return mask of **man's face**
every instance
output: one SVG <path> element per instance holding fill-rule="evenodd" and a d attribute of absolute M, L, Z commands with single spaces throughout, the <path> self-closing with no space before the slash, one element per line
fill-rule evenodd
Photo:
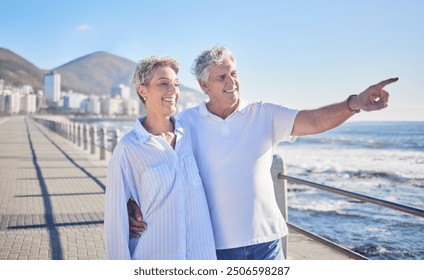
<path fill-rule="evenodd" d="M 239 83 L 237 71 L 236 66 L 236 62 L 232 58 L 228 58 L 223 61 L 223 63 L 221 64 L 209 67 L 209 78 L 207 82 L 201 81 L 201 85 L 203 89 L 209 96 L 211 102 L 218 104 L 222 107 L 233 107 L 238 101 L 240 96 L 239 89 Z"/>

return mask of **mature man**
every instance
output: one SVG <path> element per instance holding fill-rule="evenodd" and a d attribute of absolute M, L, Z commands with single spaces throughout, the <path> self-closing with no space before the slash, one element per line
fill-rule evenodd
<path fill-rule="evenodd" d="M 300 110 L 290 109 L 280 105 L 262 102 L 248 103 L 240 98 L 240 88 L 235 59 L 230 50 L 223 47 L 215 47 L 201 53 L 195 61 L 192 69 L 203 91 L 208 95 L 209 99 L 196 107 L 185 110 L 179 116 L 180 120 L 190 126 L 194 152 L 205 189 L 214 232 L 218 259 L 284 259 L 280 239 L 288 233 L 288 229 L 276 203 L 270 171 L 274 151 L 280 141 L 293 141 L 293 137 L 320 133 L 336 127 L 358 112 L 379 110 L 387 107 L 389 95 L 383 88 L 399 78 L 388 79 L 370 87 L 358 95 L 352 95 L 342 102 L 311 110 Z M 129 213 L 135 215 L 138 220 L 130 218 L 132 234 L 145 228 L 140 219 L 142 213 L 133 205 L 129 203 Z"/>

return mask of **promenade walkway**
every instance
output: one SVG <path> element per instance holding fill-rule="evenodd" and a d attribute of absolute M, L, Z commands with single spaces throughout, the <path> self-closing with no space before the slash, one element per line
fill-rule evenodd
<path fill-rule="evenodd" d="M 103 203 L 105 187 L 106 161 L 95 160 L 62 137 L 48 130 L 27 117 L 18 116 L 0 118 L 0 260 L 9 259 L 29 259 L 33 260 L 46 259 L 105 259 L 103 246 Z"/>
<path fill-rule="evenodd" d="M 105 259 L 103 240 L 103 214 L 107 161 L 91 155 L 66 139 L 27 117 L 16 116 L 12 117 L 0 117 L 0 260 L 8 260 L 81 259 L 85 260 L 96 259 Z M 305 260 L 332 259 L 349 259 L 348 257 L 291 229 L 289 237 L 289 248 L 288 259 Z"/>

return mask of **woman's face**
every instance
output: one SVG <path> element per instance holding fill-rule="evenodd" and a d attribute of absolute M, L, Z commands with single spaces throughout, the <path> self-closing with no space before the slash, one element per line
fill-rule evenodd
<path fill-rule="evenodd" d="M 152 78 L 147 85 L 141 85 L 140 87 L 142 94 L 145 98 L 146 109 L 147 113 L 159 114 L 162 115 L 169 116 L 176 111 L 176 106 L 179 95 L 179 80 L 176 74 L 172 68 L 166 66 L 162 66 L 153 70 Z"/>

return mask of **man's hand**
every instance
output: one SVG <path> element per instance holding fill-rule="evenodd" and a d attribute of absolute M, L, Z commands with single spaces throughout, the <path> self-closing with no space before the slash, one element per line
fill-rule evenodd
<path fill-rule="evenodd" d="M 127 203 L 128 216 L 129 220 L 129 228 L 130 236 L 133 237 L 138 238 L 141 236 L 138 232 L 143 232 L 147 229 L 147 225 L 143 220 L 143 216 L 140 209 L 137 204 L 137 203 L 130 199 Z"/>
<path fill-rule="evenodd" d="M 370 111 L 379 110 L 387 107 L 388 105 L 389 93 L 383 89 L 385 86 L 397 81 L 399 78 L 391 78 L 386 80 L 385 80 L 378 83 L 369 87 L 355 98 L 350 101 L 349 105 L 352 110 L 357 110 Z"/>

